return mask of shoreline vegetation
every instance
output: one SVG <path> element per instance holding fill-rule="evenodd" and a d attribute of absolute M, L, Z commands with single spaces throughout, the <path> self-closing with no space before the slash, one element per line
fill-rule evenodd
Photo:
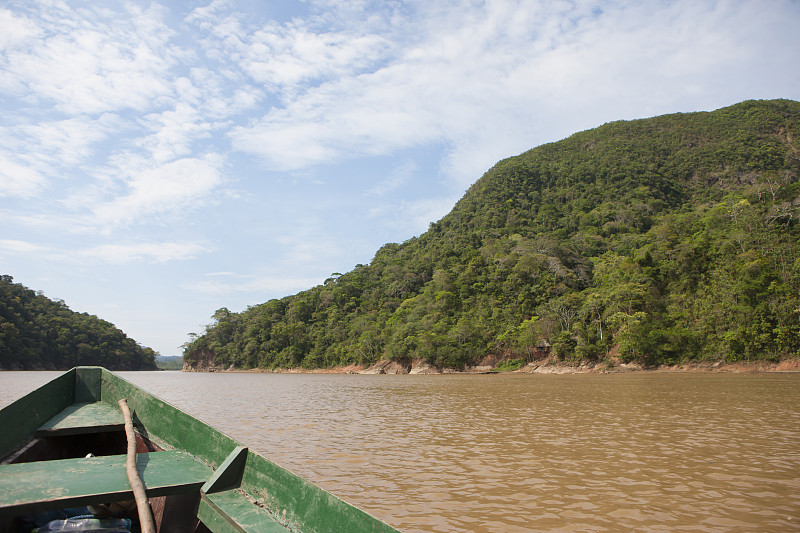
<path fill-rule="evenodd" d="M 258 368 L 244 369 L 231 367 L 225 368 L 212 366 L 196 367 L 184 363 L 182 372 L 258 373 L 301 374 L 421 375 L 488 374 L 512 373 L 519 374 L 607 374 L 630 373 L 751 373 L 800 373 L 800 358 L 791 358 L 778 361 L 767 361 L 763 360 L 727 362 L 722 361 L 692 362 L 670 365 L 645 366 L 637 363 L 625 363 L 615 360 L 592 363 L 571 363 L 548 359 L 523 364 L 512 370 L 503 370 L 509 367 L 508 360 L 490 364 L 481 364 L 460 370 L 456 369 L 433 367 L 422 359 L 408 364 L 404 364 L 386 360 L 382 360 L 370 366 L 352 364 L 330 368 L 285 368 L 263 369 Z"/>
<path fill-rule="evenodd" d="M 220 307 L 202 334 L 191 334 L 182 355 L 189 366 L 219 368 L 358 368 L 366 372 L 390 372 L 395 364 L 405 372 L 431 372 L 435 369 L 554 372 L 558 367 L 571 371 L 615 372 L 635 368 L 677 368 L 710 365 L 770 368 L 771 364 L 800 357 L 800 101 L 747 101 L 711 112 L 675 114 L 639 120 L 612 122 L 499 162 L 469 188 L 451 212 L 418 237 L 382 246 L 369 264 L 360 264 L 345 274 L 335 272 L 319 286 L 237 312 Z M 431 367 L 411 364 L 421 360 Z"/>

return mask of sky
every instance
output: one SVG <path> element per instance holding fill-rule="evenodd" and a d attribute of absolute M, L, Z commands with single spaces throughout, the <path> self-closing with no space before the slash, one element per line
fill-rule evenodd
<path fill-rule="evenodd" d="M 415 237 L 449 212 L 470 185 L 499 160 L 610 121 L 679 112 L 708 111 L 749 99 L 800 98 L 800 0 L 515 0 L 462 1 L 414 0 L 223 0 L 141 1 L 1 0 L 0 5 L 0 273 L 72 308 L 112 322 L 134 340 L 165 355 L 179 355 L 190 333 L 202 333 L 219 307 L 237 311 L 316 286 L 332 275 L 369 263 L 381 245 Z"/>

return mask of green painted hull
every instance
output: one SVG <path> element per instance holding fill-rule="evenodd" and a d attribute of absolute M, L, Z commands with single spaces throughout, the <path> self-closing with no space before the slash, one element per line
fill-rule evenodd
<path fill-rule="evenodd" d="M 124 397 L 129 405 L 139 437 L 156 451 L 140 454 L 141 470 L 150 496 L 163 496 L 181 503 L 172 506 L 202 523 L 199 529 L 190 529 L 188 520 L 174 530 L 226 532 L 256 531 L 261 532 L 391 532 L 395 529 L 248 449 L 226 435 L 104 369 L 97 367 L 79 367 L 69 371 L 0 411 L 0 459 L 24 455 L 35 440 L 59 442 L 70 437 L 94 434 L 110 435 L 121 430 L 121 417 L 117 402 Z M 0 518 L 55 508 L 67 501 L 70 506 L 122 500 L 130 496 L 120 479 L 114 456 L 85 459 L 81 456 L 35 463 L 0 464 Z M 91 475 L 99 489 L 86 488 L 83 480 Z M 27 480 L 22 488 L 15 475 Z M 164 511 L 165 521 L 171 513 Z"/>

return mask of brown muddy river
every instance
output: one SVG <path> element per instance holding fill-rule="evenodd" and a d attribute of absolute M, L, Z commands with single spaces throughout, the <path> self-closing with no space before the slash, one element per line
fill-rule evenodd
<path fill-rule="evenodd" d="M 638 531 L 800 531 L 800 374 L 450 375 L 414 376 L 348 375 L 129 373 L 120 375 L 225 432 L 269 458 L 406 532 Z M 0 372 L 0 407 L 58 374 L 47 372 Z"/>

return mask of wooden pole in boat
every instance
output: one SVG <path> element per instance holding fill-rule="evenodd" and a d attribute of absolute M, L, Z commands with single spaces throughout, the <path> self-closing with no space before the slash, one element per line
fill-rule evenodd
<path fill-rule="evenodd" d="M 120 399 L 118 403 L 124 417 L 125 429 L 127 440 L 127 457 L 126 466 L 127 476 L 136 501 L 140 524 L 142 533 L 155 533 L 155 527 L 144 485 L 139 476 L 136 466 L 136 438 L 133 425 L 132 418 L 126 399 Z"/>

